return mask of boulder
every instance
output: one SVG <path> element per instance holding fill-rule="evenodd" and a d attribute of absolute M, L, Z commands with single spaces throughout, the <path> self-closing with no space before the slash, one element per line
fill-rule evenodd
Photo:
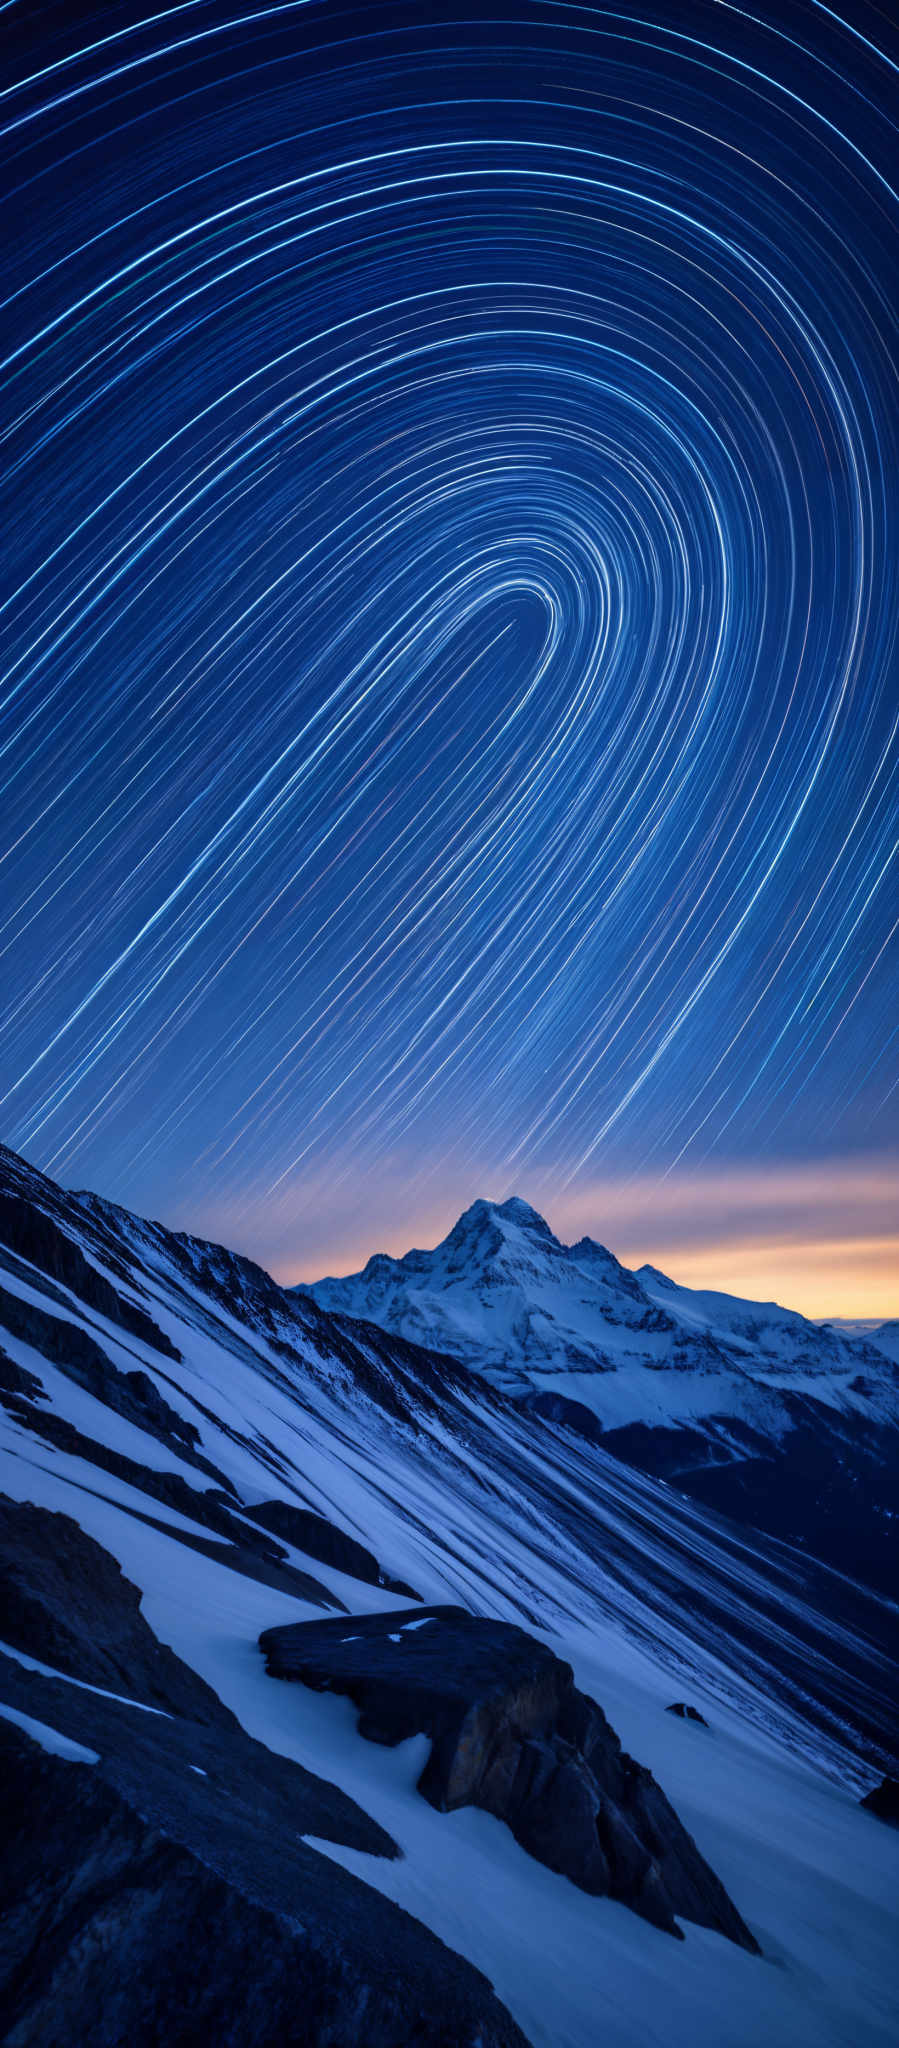
<path fill-rule="evenodd" d="M 702 1714 L 690 1704 L 680 1701 L 667 1706 L 665 1711 L 678 1717 L 705 1727 L 709 1725 Z"/>
<path fill-rule="evenodd" d="M 757 1950 L 755 1939 L 650 1772 L 627 1754 L 597 1703 L 576 1689 L 571 1668 L 546 1645 L 512 1624 L 476 1617 L 457 1607 L 433 1607 L 276 1627 L 259 1637 L 270 1675 L 350 1696 L 358 1708 L 360 1734 L 390 1746 L 420 1732 L 430 1736 L 431 1750 L 418 1783 L 420 1792 L 441 1812 L 476 1804 L 506 1823 L 524 1850 L 589 1893 L 612 1896 L 667 1932 L 680 1934 L 676 1914 L 714 1929 L 748 1950 Z"/>
<path fill-rule="evenodd" d="M 157 1639 L 142 1612 L 140 1591 L 123 1575 L 117 1560 L 67 1515 L 0 1495 L 0 1544 L 4 1559 L 3 1641 L 81 1682 L 134 1697 L 162 1712 L 186 1715 L 194 1721 L 234 1724 L 234 1718 L 207 1684 Z"/>

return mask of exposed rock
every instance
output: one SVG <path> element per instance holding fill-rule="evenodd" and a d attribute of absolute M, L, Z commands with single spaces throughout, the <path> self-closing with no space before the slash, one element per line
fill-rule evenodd
<path fill-rule="evenodd" d="M 666 1707 L 665 1711 L 678 1717 L 700 1725 L 708 1728 L 708 1723 L 700 1712 L 691 1705 L 682 1701 L 678 1701 Z"/>
<path fill-rule="evenodd" d="M 24 1402 L 45 1401 L 47 1397 L 40 1380 L 34 1375 L 11 1359 L 4 1348 L 0 1345 L 0 1401 L 5 1396 L 12 1396 L 17 1404 Z M 13 1406 L 12 1401 L 8 1405 Z"/>
<path fill-rule="evenodd" d="M 882 1819 L 899 1826 L 899 1780 L 890 1776 L 884 1776 L 878 1785 L 872 1788 L 859 1802 L 862 1806 Z"/>
<path fill-rule="evenodd" d="M 325 1517 L 312 1510 L 274 1499 L 243 1509 L 244 1514 L 260 1525 L 320 1562 L 335 1568 L 366 1583 L 377 1586 L 384 1583 L 377 1557 L 360 1542 L 346 1533 Z"/>
<path fill-rule="evenodd" d="M 182 1473 L 149 1466 L 86 1435 L 51 1407 L 34 1408 L 22 1391 L 4 1388 L 0 1369 L 0 1403 L 30 1427 L 34 1434 L 60 1449 L 124 1480 L 128 1485 L 225 1539 L 230 1547 L 223 1561 L 233 1570 L 323 1607 L 343 1609 L 343 1603 L 313 1577 L 287 1562 L 283 1548 L 231 1511 L 231 1500 L 212 1488 L 201 1490 L 191 1485 Z M 180 1542 L 222 1559 L 221 1543 L 210 1543 L 187 1529 L 180 1530 Z M 179 1454 L 201 1469 L 215 1474 L 215 1469 L 189 1447 Z M 128 1504 L 124 1510 L 165 1531 L 167 1523 Z"/>
<path fill-rule="evenodd" d="M 124 1576 L 116 1560 L 66 1515 L 0 1496 L 0 1546 L 4 1559 L 3 1640 L 74 1678 L 136 1697 L 164 1711 L 184 1714 L 197 1721 L 224 1721 L 231 1725 L 233 1718 L 203 1681 L 158 1641 L 141 1612 L 139 1591 Z"/>
<path fill-rule="evenodd" d="M 89 1307 L 175 1362 L 181 1355 L 148 1313 L 124 1296 L 92 1262 L 54 1216 L 34 1198 L 36 1191 L 49 1190 L 49 1203 L 64 1207 L 65 1198 L 56 1187 L 7 1150 L 0 1146 L 0 1242 L 51 1278 L 59 1281 Z"/>
<path fill-rule="evenodd" d="M 585 1404 L 553 1389 L 545 1389 L 522 1398 L 522 1406 L 525 1411 L 551 1423 L 559 1424 L 574 1431 L 588 1441 L 601 1443 L 604 1435 L 603 1425 Z"/>
<path fill-rule="evenodd" d="M 611 1895 L 670 1933 L 679 1933 L 675 1914 L 716 1929 L 750 1951 L 758 1945 L 649 1771 L 628 1757 L 597 1703 L 574 1688 L 572 1669 L 545 1645 L 511 1624 L 481 1619 L 451 1606 L 273 1628 L 259 1638 L 271 1675 L 350 1695 L 359 1710 L 359 1733 L 390 1746 L 422 1731 L 431 1738 L 431 1752 L 418 1784 L 422 1794 L 442 1812 L 473 1803 L 504 1819 L 525 1850 L 590 1893 Z"/>
<path fill-rule="evenodd" d="M 0 1771 L 5 1789 L 0 1824 L 0 2004 L 6 2048 L 158 2048 L 163 2044 L 269 2048 L 274 2041 L 310 2048 L 456 2048 L 527 2048 L 522 2036 L 480 1973 L 389 1900 L 307 1844 L 306 1835 L 389 1859 L 398 1853 L 391 1836 L 338 1787 L 253 1739 L 197 1675 L 157 1641 L 139 1607 L 139 1596 L 110 1555 L 65 1516 L 6 1502 L 0 1522 L 0 1541 L 12 1561 L 4 1632 L 17 1647 L 67 1676 L 32 1668 L 0 1650 L 0 1702 L 94 1758 L 90 1764 L 49 1753 L 0 1713 Z"/>
<path fill-rule="evenodd" d="M 139 1596 L 110 1554 L 65 1517 L 27 1504 L 8 1504 L 0 1530 L 0 1541 L 13 1560 L 5 1642 L 0 1643 L 0 1701 L 99 1754 L 98 1768 L 148 1819 L 190 1845 L 197 1840 L 263 1888 L 269 1872 L 279 1884 L 301 1834 L 307 1833 L 376 1855 L 398 1854 L 391 1837 L 339 1788 L 250 1737 L 232 1712 L 194 1669 L 159 1641 L 139 1607 Z"/>
<path fill-rule="evenodd" d="M 198 1430 L 165 1401 L 148 1374 L 140 1369 L 122 1372 L 113 1363 L 94 1337 L 79 1325 L 51 1313 L 0 1286 L 0 1323 L 9 1333 L 24 1342 L 62 1370 L 96 1398 L 162 1441 L 174 1440 L 180 1446 L 194 1447 L 198 1439 Z"/>
<path fill-rule="evenodd" d="M 366 1583 L 378 1586 L 411 1600 L 419 1600 L 419 1594 L 405 1582 L 384 1572 L 372 1551 L 320 1513 L 279 1500 L 274 1499 L 243 1508 L 243 1514 L 321 1563 L 331 1566 Z"/>
<path fill-rule="evenodd" d="M 523 2037 L 482 1976 L 400 1909 L 300 1840 L 296 1829 L 311 1823 L 301 1801 L 284 1805 L 281 1834 L 270 1833 L 271 1805 L 232 1814 L 234 1779 L 240 1788 L 240 1753 L 223 1772 L 204 1749 L 209 1777 L 183 1763 L 170 1786 L 151 1751 L 141 1774 L 61 1759 L 0 1718 L 0 1760 L 6 1793 L 0 1835 L 0 1992 L 6 2048 L 159 2048 L 162 2043 L 194 2048 L 213 2042 L 241 2048 L 359 2048 L 526 2048 Z M 375 1853 L 392 1850 L 389 1840 L 344 1799 L 353 1833 Z M 272 1776 L 303 1781 L 300 1768 L 272 1757 Z M 334 1838 L 349 1838 L 345 1821 Z M 344 1796 L 323 1785 L 337 1803 Z"/>

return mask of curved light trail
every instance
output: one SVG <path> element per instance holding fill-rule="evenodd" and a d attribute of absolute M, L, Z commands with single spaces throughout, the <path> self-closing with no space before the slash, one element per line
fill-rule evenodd
<path fill-rule="evenodd" d="M 876 1147 L 895 1108 L 899 552 L 897 42 L 881 12 L 806 4 L 643 6 L 218 5 L 160 8 L 4 10 L 9 60 L 1 103 L 9 236 L 2 281 L 7 576 L 3 600 L 0 1096 L 5 1136 L 45 1166 L 147 1204 L 160 1186 L 298 1201 L 332 1167 L 368 1183 L 401 1169 L 411 1196 L 450 1158 L 504 1187 L 568 1187 L 599 1167 L 664 1173 L 682 1160 Z"/>

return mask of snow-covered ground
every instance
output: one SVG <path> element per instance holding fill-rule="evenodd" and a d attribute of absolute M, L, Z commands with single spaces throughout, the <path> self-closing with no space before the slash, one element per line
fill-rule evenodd
<path fill-rule="evenodd" d="M 155 1634 L 208 1682 L 254 1737 L 340 1786 L 395 1838 L 403 1853 L 398 1862 L 317 1840 L 314 1846 L 395 1900 L 485 1973 L 531 2042 L 554 2048 L 892 2048 L 899 2034 L 899 1834 L 859 1808 L 858 1793 L 876 1777 L 874 1725 L 886 1726 L 889 1614 L 885 1606 L 781 1548 L 740 1536 L 670 1490 L 550 1423 L 533 1420 L 467 1377 L 430 1379 L 412 1355 L 289 1303 L 210 1285 L 211 1267 L 136 1224 L 126 1232 L 111 1218 L 103 1227 L 132 1275 L 103 1260 L 103 1237 L 84 1236 L 88 1260 L 151 1317 L 182 1354 L 175 1362 L 36 1268 L 11 1258 L 1 1282 L 12 1296 L 90 1331 L 119 1373 L 145 1373 L 170 1408 L 198 1431 L 198 1449 L 236 1489 L 235 1513 L 272 1498 L 313 1508 L 364 1543 L 427 1601 L 451 1600 L 541 1633 L 572 1664 L 578 1685 L 599 1700 L 628 1750 L 650 1766 L 762 1945 L 761 1959 L 694 1925 L 679 1944 L 608 1899 L 592 1899 L 527 1856 L 502 1824 L 473 1809 L 439 1815 L 415 1791 L 427 1746 L 423 1737 L 388 1751 L 362 1740 L 349 1701 L 268 1679 L 257 1641 L 262 1629 L 320 1615 L 320 1605 L 233 1568 L 231 1542 L 211 1537 L 201 1507 L 211 1481 L 179 1444 L 122 1415 L 20 1335 L 1 1333 L 8 1360 L 42 1386 L 45 1401 L 22 1395 L 2 1421 L 2 1492 L 68 1514 L 119 1561 Z M 359 1580 L 279 1539 L 288 1559 L 353 1614 L 398 1606 L 396 1591 Z M 63 1448 L 40 1431 L 42 1408 L 78 1427 L 80 1449 Z M 165 1473 L 194 1489 L 198 1517 L 158 1496 Z M 129 1476 L 104 1468 L 90 1442 L 135 1461 Z M 664 1711 L 679 1696 L 702 1709 L 706 1729 Z M 77 1204 L 61 1212 L 77 1235 Z M 21 1664 L 56 1670 L 13 1649 Z"/>
<path fill-rule="evenodd" d="M 485 1973 L 528 2037 L 542 2048 L 594 2048 L 599 2038 L 614 2048 L 760 2048 L 892 2048 L 899 2025 L 899 1974 L 897 1970 L 899 1835 L 860 1810 L 856 1800 L 704 1690 L 698 1673 L 691 1678 L 691 1699 L 712 1718 L 707 1731 L 664 1713 L 673 1686 L 669 1670 L 605 1623 L 600 1635 L 587 1619 L 552 1642 L 573 1664 L 579 1685 L 598 1697 L 627 1744 L 651 1767 L 743 1912 L 764 1951 L 758 1960 L 714 1934 L 692 1926 L 678 1945 L 611 1901 L 591 1899 L 526 1856 L 501 1824 L 473 1810 L 437 1815 L 414 1789 L 429 1746 L 423 1737 L 387 1752 L 362 1740 L 350 1702 L 268 1680 L 255 1640 L 263 1628 L 304 1617 L 303 1605 L 236 1576 L 223 1564 L 184 1552 L 173 1537 L 143 1528 L 114 1505 L 82 1497 L 70 1482 L 34 1470 L 20 1474 L 28 1492 L 72 1513 L 117 1556 L 128 1577 L 144 1586 L 144 1610 L 156 1633 L 207 1680 L 255 1738 L 336 1782 L 388 1830 L 404 1852 L 399 1863 L 322 1843 L 316 1845 L 402 1905 Z M 396 1603 L 391 1595 L 354 1587 L 357 1608 Z"/>

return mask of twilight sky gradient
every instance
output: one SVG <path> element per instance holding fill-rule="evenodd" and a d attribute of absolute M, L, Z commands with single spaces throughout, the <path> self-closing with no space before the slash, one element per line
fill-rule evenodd
<path fill-rule="evenodd" d="M 844 16 L 812 0 L 621 4 L 315 4 L 22 6 L 0 8 L 5 74 L 4 422 L 0 1109 L 2 1137 L 59 1177 L 246 1248 L 288 1277 L 352 1268 L 371 1250 L 434 1241 L 475 1195 L 521 1192 L 567 1237 L 589 1230 L 625 1257 L 820 1313 L 899 1314 L 897 825 L 899 536 L 897 32 L 866 3 Z"/>

